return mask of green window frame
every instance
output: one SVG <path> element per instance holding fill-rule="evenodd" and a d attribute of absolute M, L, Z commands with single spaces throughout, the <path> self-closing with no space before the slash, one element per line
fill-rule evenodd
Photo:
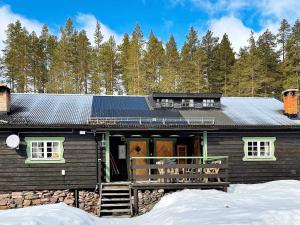
<path fill-rule="evenodd" d="M 49 163 L 65 163 L 65 159 L 63 158 L 64 150 L 64 144 L 65 138 L 63 137 L 25 137 L 25 141 L 27 146 L 26 148 L 27 158 L 25 161 L 26 164 L 30 164 Z M 35 148 L 35 149 L 40 156 L 41 157 L 33 158 L 33 148 Z M 52 158 L 53 154 L 57 154 L 59 156 L 56 158 Z M 48 157 L 48 154 L 51 154 L 51 157 Z M 56 149 L 55 151 L 54 149 L 54 145 Z M 51 152 L 48 151 L 50 148 Z"/>
<path fill-rule="evenodd" d="M 276 138 L 274 137 L 243 137 L 242 139 L 244 142 L 244 154 L 243 161 L 275 161 L 276 159 L 275 154 L 274 156 L 275 150 L 275 144 Z"/>

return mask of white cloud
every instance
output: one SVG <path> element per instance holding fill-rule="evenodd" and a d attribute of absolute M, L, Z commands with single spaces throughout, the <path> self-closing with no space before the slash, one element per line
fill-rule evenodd
<path fill-rule="evenodd" d="M 96 28 L 97 19 L 94 15 L 90 14 L 86 14 L 80 13 L 76 16 L 76 21 L 79 25 L 79 29 L 83 29 L 86 31 L 87 35 L 87 36 L 92 44 L 93 44 L 95 28 Z M 112 30 L 110 28 L 99 21 L 99 22 L 101 26 L 101 31 L 104 38 L 104 41 L 109 40 L 107 39 L 111 36 L 114 36 L 116 43 L 118 44 L 122 42 L 122 35 L 118 34 Z"/>
<path fill-rule="evenodd" d="M 9 5 L 2 5 L 4 6 L 0 6 L 0 49 L 1 51 L 4 47 L 4 43 L 3 42 L 6 38 L 6 34 L 5 32 L 9 23 L 12 23 L 20 19 L 22 26 L 25 26 L 28 31 L 30 32 L 34 31 L 39 34 L 42 28 L 42 24 L 39 22 L 35 20 L 29 19 L 21 15 L 17 14 L 13 12 L 12 11 Z"/>
<path fill-rule="evenodd" d="M 251 30 L 250 28 L 245 26 L 242 22 L 242 21 L 232 15 L 230 16 L 225 16 L 218 20 L 213 20 L 211 23 L 210 28 L 216 36 L 218 36 L 220 40 L 225 32 L 228 36 L 232 44 L 232 46 L 235 52 L 238 53 L 240 47 L 247 45 L 247 40 L 249 39 Z"/>

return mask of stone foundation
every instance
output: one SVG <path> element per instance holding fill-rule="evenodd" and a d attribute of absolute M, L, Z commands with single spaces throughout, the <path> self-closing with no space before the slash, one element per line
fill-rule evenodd
<path fill-rule="evenodd" d="M 150 211 L 159 200 L 165 195 L 165 191 L 162 189 L 158 189 L 160 190 L 145 190 L 143 193 L 140 189 L 138 192 L 138 198 L 139 214 L 143 214 Z"/>
<path fill-rule="evenodd" d="M 7 209 L 21 208 L 24 207 L 41 205 L 48 204 L 53 204 L 63 202 L 70 206 L 75 206 L 75 201 L 74 192 L 69 190 L 59 190 L 53 191 L 45 190 L 43 191 L 34 191 L 12 192 L 0 193 L 0 210 Z M 99 195 L 93 192 L 83 191 L 79 191 L 79 208 L 93 214 L 96 214 L 99 207 L 98 204 L 99 199 Z"/>
<path fill-rule="evenodd" d="M 69 190 L 59 190 L 53 191 L 46 190 L 42 191 L 34 191 L 12 192 L 4 192 L 0 193 L 0 210 L 8 209 L 21 208 L 31 206 L 43 205 L 48 204 L 53 204 L 63 202 L 70 206 L 75 206 L 75 201 L 74 192 Z M 139 214 L 143 214 L 150 211 L 159 200 L 165 195 L 165 191 L 162 189 L 157 190 L 147 190 L 138 192 L 139 204 Z M 93 192 L 87 191 L 79 191 L 79 208 L 87 212 L 95 215 L 99 215 L 99 194 Z"/>

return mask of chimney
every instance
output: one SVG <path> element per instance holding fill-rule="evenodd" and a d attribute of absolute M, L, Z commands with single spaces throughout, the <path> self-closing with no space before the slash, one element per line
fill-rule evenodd
<path fill-rule="evenodd" d="M 0 84 L 0 113 L 9 113 L 10 111 L 11 104 L 10 97 L 10 88 L 9 88 L 5 85 L 4 84 Z"/>
<path fill-rule="evenodd" d="M 297 118 L 298 116 L 298 89 L 288 89 L 282 92 L 283 98 L 284 111 L 284 115 L 285 115 L 291 118 Z"/>

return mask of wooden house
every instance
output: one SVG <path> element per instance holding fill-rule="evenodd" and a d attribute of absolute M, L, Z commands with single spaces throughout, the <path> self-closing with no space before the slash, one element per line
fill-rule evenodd
<path fill-rule="evenodd" d="M 300 179 L 300 141 L 300 119 L 298 119 L 298 90 L 292 89 L 283 93 L 284 103 L 274 98 L 266 97 L 224 97 L 217 93 L 157 93 L 147 96 L 114 96 L 51 94 L 21 94 L 11 93 L 8 87 L 0 86 L 0 191 L 10 191 L 59 190 L 68 189 L 76 191 L 81 190 L 99 190 L 102 197 L 123 195 L 115 192 L 124 191 L 135 199 L 134 207 L 137 212 L 137 190 L 151 189 L 218 188 L 226 191 L 229 183 L 253 183 L 284 179 Z M 12 134 L 20 139 L 18 146 L 14 148 L 7 144 L 7 140 Z M 111 212 L 103 208 L 102 212 Z"/>

